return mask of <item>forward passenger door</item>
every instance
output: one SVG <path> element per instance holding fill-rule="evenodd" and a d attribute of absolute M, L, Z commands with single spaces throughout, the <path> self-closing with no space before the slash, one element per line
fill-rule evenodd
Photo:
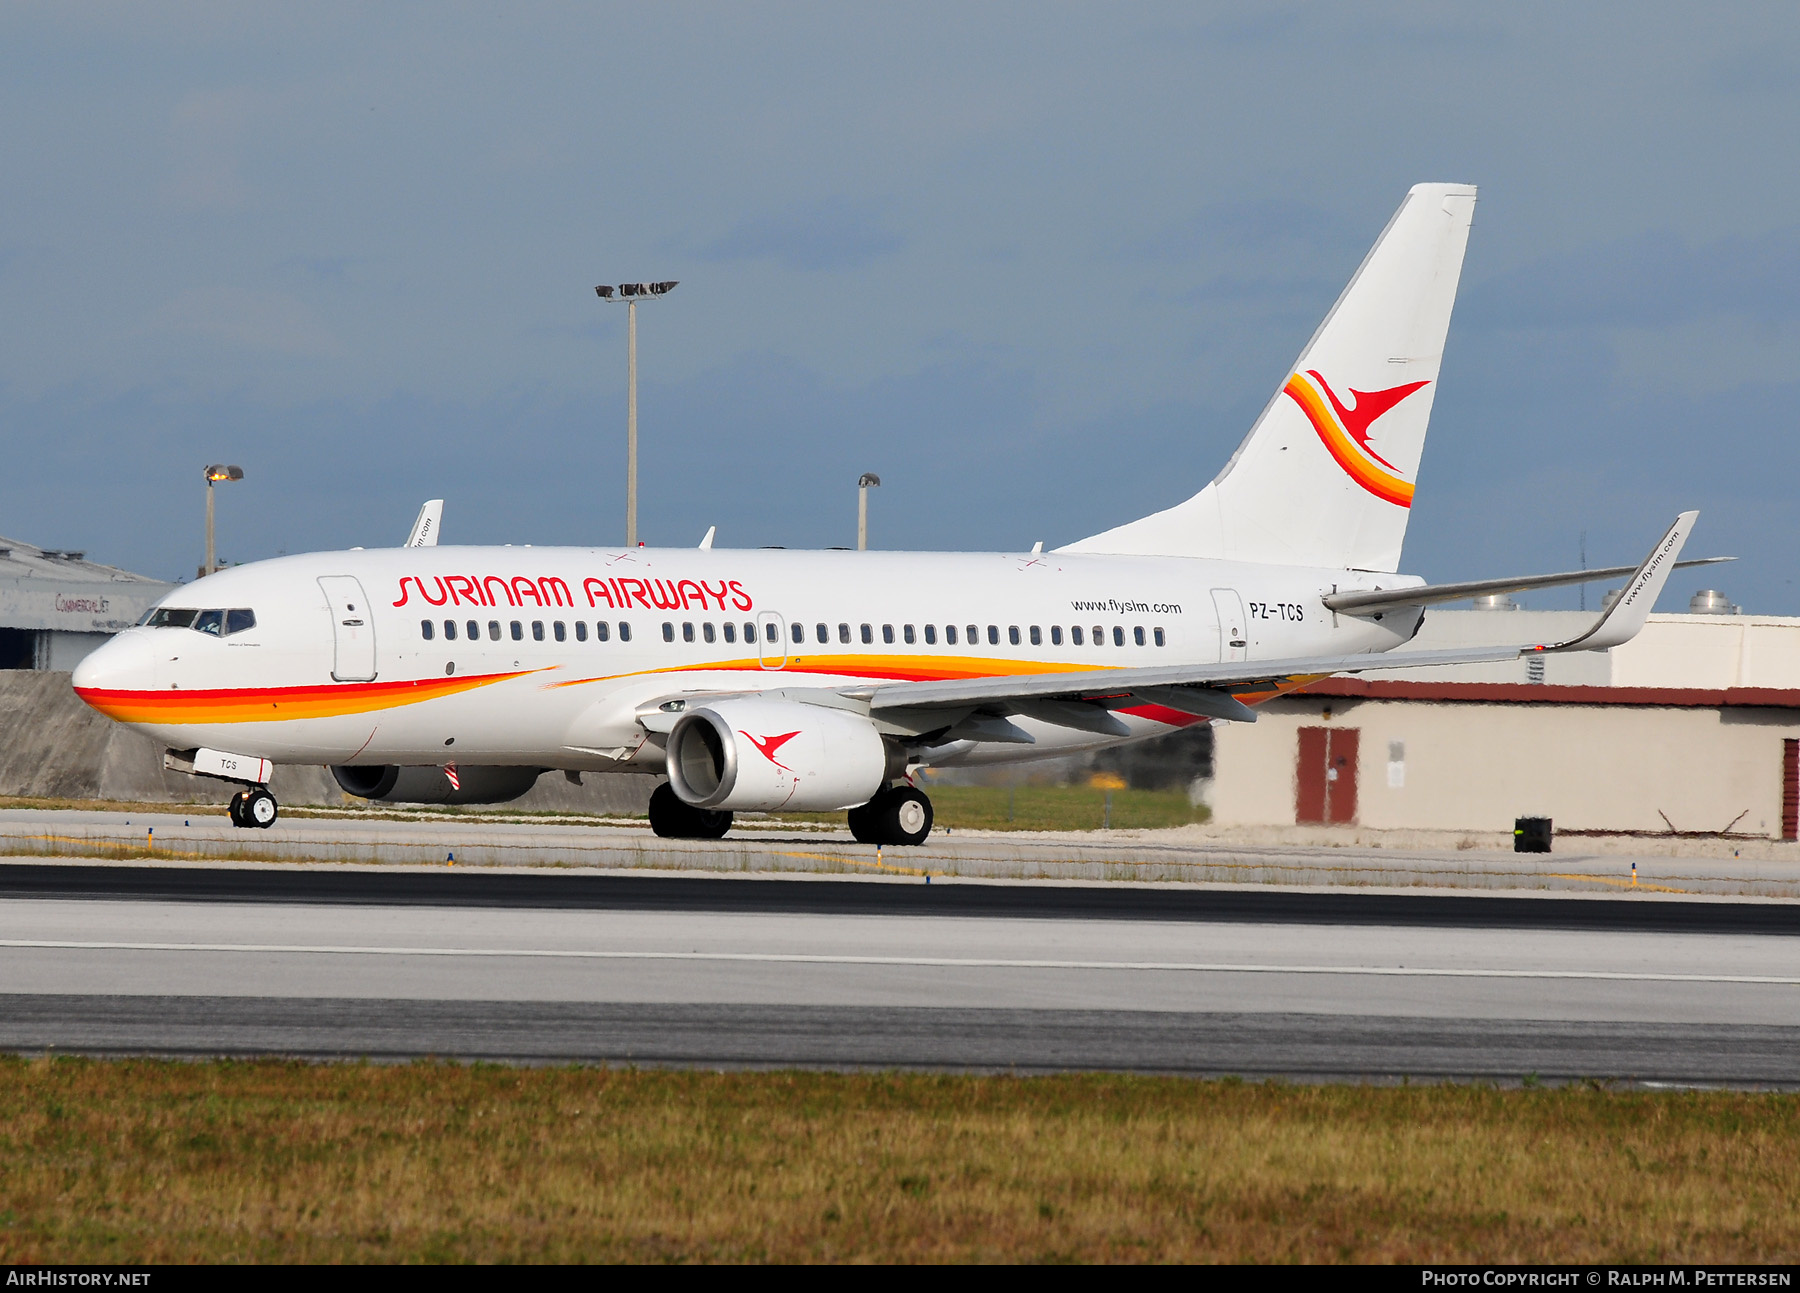
<path fill-rule="evenodd" d="M 338 681 L 372 681 L 376 676 L 375 631 L 371 609 L 358 579 L 350 576 L 328 576 L 317 579 L 331 609 L 334 641 L 334 663 L 331 676 Z"/>

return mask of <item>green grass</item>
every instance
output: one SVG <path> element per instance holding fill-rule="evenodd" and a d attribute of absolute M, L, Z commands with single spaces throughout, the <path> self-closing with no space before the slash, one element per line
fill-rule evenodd
<path fill-rule="evenodd" d="M 1100 1075 L 1020 1078 L 887 1073 L 637 1071 L 483 1066 L 49 1060 L 0 1059 L 0 1263 L 436 1261 L 1004 1261 L 1791 1262 L 1800 1256 L 1800 1099 L 1793 1095 L 1554 1088 L 1297 1086 Z"/>
<path fill-rule="evenodd" d="M 1185 791 L 1105 790 L 1088 786 L 1022 785 L 1016 787 L 962 786 L 927 783 L 922 787 L 933 801 L 935 828 L 1048 831 L 1101 830 L 1108 821 L 1107 796 L 1111 795 L 1110 822 L 1111 828 L 1154 829 L 1208 821 L 1209 810 L 1190 805 Z M 785 821 L 842 821 L 842 814 L 796 814 L 781 814 Z"/>

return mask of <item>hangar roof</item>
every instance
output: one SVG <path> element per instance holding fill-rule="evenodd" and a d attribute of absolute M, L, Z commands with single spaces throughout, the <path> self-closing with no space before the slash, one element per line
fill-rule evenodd
<path fill-rule="evenodd" d="M 172 589 L 173 585 L 115 567 L 87 560 L 83 552 L 45 548 L 0 536 L 0 628 L 78 632 L 115 632 L 129 626 Z"/>

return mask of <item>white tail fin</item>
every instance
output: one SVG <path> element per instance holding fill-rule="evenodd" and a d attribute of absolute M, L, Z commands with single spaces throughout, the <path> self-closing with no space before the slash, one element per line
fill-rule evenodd
<path fill-rule="evenodd" d="M 1383 571 L 1397 569 L 1476 197 L 1473 186 L 1422 183 L 1409 194 L 1226 467 L 1211 484 L 1183 504 L 1067 546 L 1062 551 L 1216 557 L 1248 561 Z"/>

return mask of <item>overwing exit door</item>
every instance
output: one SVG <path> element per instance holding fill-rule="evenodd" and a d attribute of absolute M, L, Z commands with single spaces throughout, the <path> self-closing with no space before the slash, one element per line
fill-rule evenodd
<path fill-rule="evenodd" d="M 759 617 L 759 660 L 762 668 L 774 670 L 784 669 L 787 661 L 787 649 L 784 623 L 781 616 L 773 612 L 762 612 Z"/>
<path fill-rule="evenodd" d="M 1231 589 L 1213 589 L 1212 593 L 1219 624 L 1221 662 L 1244 661 L 1247 657 L 1247 627 L 1242 600 L 1237 592 Z"/>
<path fill-rule="evenodd" d="M 350 576 L 327 576 L 317 579 L 331 608 L 334 642 L 333 679 L 339 681 L 370 681 L 376 677 L 375 637 L 372 613 L 359 580 Z"/>

